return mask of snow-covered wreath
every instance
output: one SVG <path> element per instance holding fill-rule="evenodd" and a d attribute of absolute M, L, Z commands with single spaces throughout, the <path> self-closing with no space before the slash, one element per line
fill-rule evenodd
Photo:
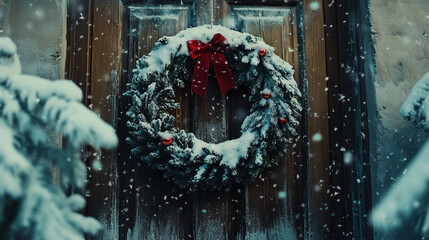
<path fill-rule="evenodd" d="M 235 182 L 250 182 L 266 168 L 277 165 L 279 160 L 285 155 L 292 136 L 296 134 L 295 128 L 298 124 L 301 108 L 299 101 L 300 92 L 293 78 L 293 69 L 289 64 L 273 53 L 275 49 L 249 33 L 242 33 L 218 26 L 202 26 L 185 30 L 172 37 L 162 37 L 149 54 L 139 59 L 126 95 L 133 99 L 127 114 L 129 118 L 128 124 L 129 134 L 127 141 L 132 146 L 132 154 L 147 163 L 151 168 L 163 171 L 166 178 L 170 178 L 181 187 L 218 189 L 231 186 Z M 252 103 L 250 114 L 245 119 L 241 127 L 242 134 L 240 138 L 216 144 L 208 143 L 196 138 L 194 134 L 175 127 L 175 117 L 170 114 L 181 106 L 175 100 L 175 88 L 185 88 L 185 81 L 192 81 L 192 91 L 204 97 L 209 65 L 212 64 L 223 94 L 236 85 L 244 86 L 252 90 L 248 100 Z"/>

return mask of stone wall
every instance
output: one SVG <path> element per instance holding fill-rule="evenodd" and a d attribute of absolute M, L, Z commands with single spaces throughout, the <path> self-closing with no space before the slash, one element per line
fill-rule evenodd
<path fill-rule="evenodd" d="M 0 0 L 0 36 L 10 36 L 17 46 L 24 74 L 31 74 L 50 79 L 58 79 L 64 76 L 65 53 L 66 41 L 65 37 L 66 25 L 66 0 L 41 0 L 37 1 L 25 0 Z"/>
<path fill-rule="evenodd" d="M 405 170 L 407 165 L 418 150 L 429 136 L 426 132 L 419 130 L 411 123 L 401 118 L 399 109 L 413 86 L 429 69 L 429 1 L 425 0 L 370 0 L 370 7 L 372 22 L 374 46 L 376 54 L 376 80 L 375 85 L 378 119 L 378 128 L 376 133 L 377 141 L 377 157 L 372 160 L 372 173 L 373 203 L 378 203 L 380 199 Z M 375 239 L 415 239 L 412 235 L 412 223 L 402 231 L 406 234 L 394 233 L 389 236 L 380 232 L 375 232 Z"/>

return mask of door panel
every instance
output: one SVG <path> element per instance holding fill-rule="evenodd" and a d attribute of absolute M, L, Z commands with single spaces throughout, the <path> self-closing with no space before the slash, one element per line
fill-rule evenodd
<path fill-rule="evenodd" d="M 136 35 L 132 36 L 138 37 L 137 42 L 132 44 L 137 44 L 138 56 L 140 57 L 150 52 L 155 42 L 163 36 L 167 36 L 174 35 L 181 30 L 185 29 L 188 25 L 190 13 L 190 8 L 186 6 L 181 7 L 172 5 L 163 6 L 153 7 L 155 6 L 130 7 L 130 17 L 131 29 L 129 29 L 132 34 L 136 31 Z"/>
<path fill-rule="evenodd" d="M 293 65 L 295 72 L 294 78 L 297 80 L 299 70 L 298 67 L 298 50 L 297 45 L 298 41 L 296 23 L 297 23 L 296 16 L 296 8 L 272 7 L 267 7 L 263 8 L 259 7 L 232 7 L 231 14 L 236 24 L 235 28 L 240 31 L 247 32 L 259 37 L 272 46 L 275 47 L 275 54 L 279 56 L 286 61 Z"/>

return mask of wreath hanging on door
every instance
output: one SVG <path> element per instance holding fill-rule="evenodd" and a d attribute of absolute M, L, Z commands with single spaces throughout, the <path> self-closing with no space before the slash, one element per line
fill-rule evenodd
<path fill-rule="evenodd" d="M 127 141 L 132 146 L 132 154 L 147 163 L 151 168 L 163 171 L 166 178 L 170 178 L 181 187 L 208 189 L 219 189 L 230 186 L 235 182 L 250 182 L 266 168 L 277 165 L 279 160 L 285 155 L 292 136 L 296 135 L 295 129 L 298 124 L 301 108 L 299 101 L 300 93 L 293 78 L 293 69 L 289 64 L 273 53 L 275 49 L 249 33 L 242 33 L 218 26 L 201 26 L 181 31 L 175 36 L 161 38 L 150 53 L 137 61 L 132 82 L 128 84 L 128 90 L 125 94 L 133 99 L 127 114 L 129 118 L 127 125 L 130 132 Z M 205 98 L 207 79 L 210 64 L 213 66 L 222 94 L 239 84 L 252 90 L 249 99 L 252 104 L 250 114 L 245 119 L 241 127 L 242 134 L 239 138 L 216 144 L 200 140 L 194 134 L 175 127 L 175 118 L 171 113 L 180 108 L 180 104 L 175 101 L 175 88 L 184 88 L 187 81 L 191 81 L 192 91 Z"/>

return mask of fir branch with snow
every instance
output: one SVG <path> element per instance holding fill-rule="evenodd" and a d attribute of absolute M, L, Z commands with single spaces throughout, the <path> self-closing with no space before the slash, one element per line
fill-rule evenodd
<path fill-rule="evenodd" d="M 411 91 L 406 100 L 403 104 L 400 110 L 400 113 L 403 118 L 408 120 L 412 120 L 416 125 L 420 127 L 429 128 L 429 97 L 428 99 L 429 93 L 429 71 L 415 84 Z"/>
<path fill-rule="evenodd" d="M 375 226 L 382 229 L 389 230 L 397 229 L 413 218 L 419 218 L 416 228 L 423 234 L 429 234 L 429 140 L 427 140 L 420 151 L 414 158 L 404 174 L 373 211 L 372 216 L 372 221 Z M 400 110 L 401 116 L 405 119 L 413 121 L 419 127 L 429 129 L 429 110 L 429 73 L 426 73 L 414 86 Z"/>
<path fill-rule="evenodd" d="M 84 239 L 84 234 L 95 234 L 100 230 L 101 226 L 99 222 L 92 218 L 83 216 L 78 212 L 85 206 L 85 201 L 82 196 L 75 194 L 69 196 L 63 191 L 72 186 L 83 189 L 86 181 L 86 168 L 80 157 L 82 147 L 86 144 L 92 145 L 96 149 L 116 147 L 117 139 L 114 129 L 104 122 L 94 113 L 81 104 L 82 96 L 81 90 L 71 81 L 63 80 L 52 81 L 36 77 L 21 74 L 21 68 L 16 51 L 16 47 L 9 38 L 0 38 L 0 134 L 1 138 L 0 151 L 0 239 L 7 239 L 16 236 L 39 240 L 54 239 L 68 239 L 72 240 Z M 58 148 L 55 137 L 51 135 L 61 135 L 67 144 Z M 59 169 L 59 185 L 54 178 L 54 169 Z"/>

